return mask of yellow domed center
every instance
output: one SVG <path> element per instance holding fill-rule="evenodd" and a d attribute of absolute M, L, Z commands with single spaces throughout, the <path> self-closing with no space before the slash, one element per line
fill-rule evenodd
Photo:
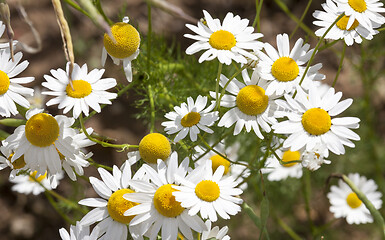
<path fill-rule="evenodd" d="M 26 137 L 31 144 L 38 147 L 46 147 L 51 145 L 58 139 L 59 133 L 59 126 L 55 118 L 48 114 L 44 113 L 38 113 L 30 118 L 27 122 L 25 128 L 25 133 Z"/>
<path fill-rule="evenodd" d="M 107 52 L 112 56 L 116 58 L 123 59 L 128 57 L 132 55 L 139 48 L 140 40 L 140 36 L 138 31 L 131 25 L 123 22 L 119 22 L 114 24 L 111 28 L 111 32 L 116 42 L 113 41 L 108 34 L 104 34 L 104 38 L 103 40 L 104 46 Z"/>
<path fill-rule="evenodd" d="M 360 200 L 356 194 L 356 193 L 353 192 L 351 193 L 347 196 L 346 201 L 349 206 L 354 209 L 359 207 L 362 203 L 362 201 Z"/>
<path fill-rule="evenodd" d="M 131 220 L 135 217 L 135 215 L 131 216 L 124 216 L 124 212 L 131 208 L 132 207 L 138 205 L 138 203 L 132 202 L 127 200 L 123 198 L 123 195 L 129 193 L 133 193 L 134 191 L 130 189 L 120 189 L 112 194 L 108 200 L 107 207 L 108 212 L 112 219 L 118 222 L 125 224 L 129 224 Z"/>
<path fill-rule="evenodd" d="M 254 85 L 250 85 L 241 89 L 237 95 L 236 99 L 236 103 L 239 110 L 248 115 L 256 115 L 260 114 L 264 112 L 268 105 L 268 101 L 269 99 L 267 95 L 265 95 L 265 90 L 262 88 L 258 86 Z"/>
<path fill-rule="evenodd" d="M 213 181 L 209 180 L 203 180 L 197 184 L 195 188 L 195 192 L 198 198 L 202 199 L 204 201 L 208 202 L 212 202 L 219 198 L 220 194 L 220 189 L 217 183 Z"/>
<path fill-rule="evenodd" d="M 350 31 L 358 27 L 359 23 L 356 19 L 355 19 L 353 23 L 349 29 L 346 29 L 349 19 L 349 17 L 344 15 L 336 24 L 338 28 L 342 30 L 346 30 Z"/>
<path fill-rule="evenodd" d="M 164 135 L 157 133 L 152 133 L 147 135 L 140 141 L 139 146 L 139 152 L 141 157 L 145 162 L 153 164 L 157 163 L 157 159 L 159 159 L 166 160 L 170 154 L 171 152 L 171 146 L 168 140 Z"/>
<path fill-rule="evenodd" d="M 220 50 L 229 50 L 236 45 L 236 41 L 235 37 L 231 32 L 224 30 L 219 30 L 213 33 L 212 33 L 209 39 L 209 44 L 214 48 Z"/>
<path fill-rule="evenodd" d="M 6 93 L 8 91 L 10 83 L 10 80 L 7 74 L 4 72 L 0 70 L 0 95 L 2 95 Z"/>
<path fill-rule="evenodd" d="M 47 177 L 47 172 L 43 175 L 38 176 L 40 177 L 36 177 L 37 173 L 37 171 L 33 171 L 35 172 L 31 172 L 29 178 L 29 180 L 33 182 L 37 181 L 40 182 Z"/>
<path fill-rule="evenodd" d="M 190 112 L 184 116 L 181 120 L 181 125 L 184 127 L 192 127 L 194 125 L 198 124 L 201 118 L 201 115 L 199 113 L 195 112 Z"/>
<path fill-rule="evenodd" d="M 172 188 L 172 184 L 167 184 L 158 188 L 156 192 L 155 193 L 153 201 L 156 209 L 161 215 L 171 218 L 179 216 L 184 210 L 184 208 L 182 207 L 180 202 L 176 201 L 174 196 L 171 194 L 175 191 L 179 191 L 177 190 Z"/>
<path fill-rule="evenodd" d="M 367 8 L 367 6 L 365 0 L 348 0 L 348 3 L 350 6 L 352 8 L 357 12 L 361 13 L 365 11 Z"/>
<path fill-rule="evenodd" d="M 72 80 L 73 90 L 70 84 L 67 85 L 66 90 L 67 95 L 73 98 L 83 98 L 87 96 L 92 92 L 92 88 L 90 83 L 86 81 L 82 80 Z"/>
<path fill-rule="evenodd" d="M 230 166 L 230 162 L 224 158 L 217 154 L 217 155 L 212 156 L 210 159 L 212 162 L 212 169 L 214 173 L 218 167 L 222 165 L 223 167 L 224 165 L 225 171 L 224 169 L 224 174 L 227 174 L 229 172 Z"/>
<path fill-rule="evenodd" d="M 329 114 L 324 110 L 319 108 L 311 108 L 304 113 L 302 117 L 302 121 L 301 121 L 304 128 L 307 132 L 313 135 L 321 135 L 329 131 L 329 130 L 331 126 L 331 118 Z"/>
<path fill-rule="evenodd" d="M 23 155 L 17 159 L 12 162 L 11 161 L 11 159 L 14 154 L 15 153 L 11 153 L 9 157 L 8 158 L 9 162 L 10 161 L 13 167 L 13 169 L 19 169 L 23 168 L 26 164 L 24 159 L 24 155 Z"/>
<path fill-rule="evenodd" d="M 282 166 L 287 167 L 291 167 L 297 164 L 299 162 L 293 162 L 291 161 L 299 161 L 301 156 L 300 152 L 298 151 L 292 151 L 288 150 L 283 153 L 282 160 L 283 163 L 287 163 L 288 164 L 282 164 Z M 290 163 L 288 162 L 292 162 L 292 163 Z"/>
<path fill-rule="evenodd" d="M 297 64 L 292 58 L 288 57 L 281 57 L 275 61 L 272 66 L 271 71 L 273 76 L 279 81 L 284 82 L 288 82 L 293 80 L 296 79 L 299 73 L 299 68 Z"/>

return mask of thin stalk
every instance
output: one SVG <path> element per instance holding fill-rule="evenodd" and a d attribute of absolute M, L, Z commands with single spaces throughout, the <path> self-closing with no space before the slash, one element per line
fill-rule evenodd
<path fill-rule="evenodd" d="M 219 110 L 220 105 L 219 90 L 220 78 L 222 70 L 223 64 L 221 63 L 219 63 L 217 75 L 216 84 L 216 106 L 215 110 Z"/>
<path fill-rule="evenodd" d="M 304 195 L 305 205 L 306 214 L 308 219 L 309 225 L 312 232 L 314 235 L 314 224 L 311 218 L 310 209 L 311 209 L 310 205 L 311 187 L 310 174 L 308 170 L 304 169 L 302 179 Z"/>
<path fill-rule="evenodd" d="M 286 233 L 294 240 L 302 240 L 302 239 L 298 234 L 294 232 L 294 230 L 278 217 L 276 215 L 275 218 L 277 222 Z"/>
<path fill-rule="evenodd" d="M 150 72 L 150 68 L 151 50 L 152 26 L 151 6 L 151 5 L 148 0 L 147 2 L 147 6 L 148 18 L 148 25 L 147 42 L 147 64 L 148 72 Z"/>
<path fill-rule="evenodd" d="M 220 102 L 225 93 L 227 87 L 235 77 L 239 74 L 250 65 L 246 64 L 245 65 L 231 76 L 225 85 L 222 89 L 221 94 L 219 98 L 219 102 Z"/>
<path fill-rule="evenodd" d="M 301 23 L 303 23 L 303 20 L 307 13 L 311 5 L 312 1 L 313 0 L 309 0 L 307 5 L 300 19 L 295 28 L 290 35 L 289 39 L 293 39 L 292 38 L 298 29 Z"/>
<path fill-rule="evenodd" d="M 151 85 L 150 83 L 148 86 L 148 91 L 150 103 L 150 107 L 151 111 L 150 116 L 151 116 L 150 129 L 150 133 L 152 133 L 154 132 L 155 124 L 155 108 L 153 92 Z"/>
<path fill-rule="evenodd" d="M 64 0 L 66 3 L 72 7 L 86 16 L 91 19 L 91 16 L 77 4 L 71 0 Z"/>
<path fill-rule="evenodd" d="M 100 2 L 100 0 L 94 0 L 94 3 L 98 11 L 102 16 L 105 21 L 110 25 L 112 25 L 115 23 L 109 19 L 104 12 Z"/>
<path fill-rule="evenodd" d="M 319 48 L 318 52 L 320 52 L 334 45 L 342 39 L 337 39 L 339 40 L 335 40 L 329 43 L 324 44 L 323 46 Z"/>
<path fill-rule="evenodd" d="M 256 15 L 252 26 L 255 28 L 256 25 L 257 27 L 257 32 L 261 32 L 260 23 L 260 13 L 262 8 L 263 2 L 263 0 L 256 0 Z"/>
<path fill-rule="evenodd" d="M 57 206 L 57 204 L 50 194 L 47 192 L 45 192 L 45 195 L 48 200 L 52 206 L 61 217 L 68 223 L 72 225 L 76 224 L 74 223 L 76 222 L 72 220 L 66 215 L 68 214 L 63 213 L 61 209 Z"/>
<path fill-rule="evenodd" d="M 346 46 L 345 42 L 343 48 L 341 55 L 341 57 L 339 65 L 335 78 L 333 82 L 332 87 L 334 87 L 336 83 L 342 68 L 343 61 L 344 61 Z"/>

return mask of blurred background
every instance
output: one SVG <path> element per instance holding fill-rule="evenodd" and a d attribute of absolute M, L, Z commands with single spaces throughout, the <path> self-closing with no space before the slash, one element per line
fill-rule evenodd
<path fill-rule="evenodd" d="M 354 149 L 348 149 L 345 156 L 331 156 L 332 163 L 311 174 L 311 219 L 314 225 L 326 227 L 315 233 L 309 230 L 303 195 L 303 185 L 300 179 L 290 179 L 281 182 L 265 183 L 270 202 L 271 214 L 267 226 L 271 239 L 290 239 L 289 235 L 277 224 L 277 218 L 281 219 L 304 239 L 380 239 L 378 231 L 373 224 L 354 226 L 348 225 L 344 219 L 333 220 L 333 215 L 328 211 L 329 203 L 325 193 L 329 191 L 325 181 L 329 175 L 336 172 L 342 173 L 357 172 L 376 181 L 379 185 L 381 193 L 385 193 L 384 176 L 385 151 L 384 147 L 385 127 L 385 97 L 383 32 L 372 41 L 348 48 L 342 70 L 335 90 L 343 92 L 343 98 L 354 98 L 354 102 L 346 115 L 360 117 L 361 125 L 358 132 L 362 139 Z M 61 36 L 51 1 L 47 0 L 8 0 L 11 11 L 11 22 L 15 35 L 15 39 L 35 48 L 42 48 L 36 54 L 23 51 L 24 57 L 31 63 L 21 76 L 34 76 L 35 80 L 31 86 L 41 86 L 44 74 L 49 74 L 50 69 L 65 68 L 66 63 Z M 60 239 L 58 231 L 62 226 L 68 229 L 68 224 L 59 216 L 43 194 L 37 196 L 18 194 L 10 190 L 12 185 L 8 180 L 9 170 L 0 171 L 0 240 L 19 240 L 36 239 L 45 240 Z M 195 24 L 203 15 L 202 10 L 206 10 L 215 18 L 223 19 L 228 11 L 250 20 L 251 26 L 256 12 L 255 0 L 195 0 L 191 1 L 179 0 L 154 0 L 152 10 L 152 31 L 157 37 L 152 40 L 164 42 L 183 54 L 185 50 L 193 41 L 182 37 L 186 33 L 192 32 L 184 26 L 188 23 Z M 115 100 L 113 105 L 108 106 L 86 123 L 86 127 L 93 127 L 97 133 L 114 138 L 117 143 L 138 144 L 140 140 L 148 131 L 147 122 L 140 118 L 141 109 L 132 104 L 142 96 L 132 88 L 128 93 Z M 103 30 L 98 28 L 85 16 L 62 1 L 67 21 L 69 22 L 75 53 L 75 62 L 82 66 L 86 62 L 89 69 L 102 68 L 100 61 L 103 44 Z M 114 22 L 120 21 L 123 16 L 129 16 L 131 24 L 136 26 L 144 41 L 148 30 L 148 13 L 147 2 L 143 0 L 105 0 L 100 2 L 107 16 Z M 262 41 L 275 45 L 276 34 L 290 33 L 297 25 L 274 0 L 264 1 L 261 14 L 261 31 L 264 35 Z M 228 225 L 230 229 L 229 234 L 232 239 L 259 239 L 259 230 L 244 212 L 227 221 L 218 221 L 220 226 Z M 342 43 L 338 43 L 330 50 L 324 51 L 317 55 L 314 63 L 323 63 L 322 73 L 326 75 L 325 82 L 331 84 L 337 71 Z M 60 194 L 79 200 L 85 197 L 98 196 L 86 181 L 79 179 L 77 186 L 66 177 L 56 189 Z M 111 166 L 115 164 L 119 166 L 127 158 L 125 153 L 98 146 L 89 148 L 94 154 L 93 159 L 97 162 Z M 300 18 L 308 3 L 308 0 L 281 0 L 294 17 Z M 107 59 L 105 77 L 114 77 L 121 85 L 127 83 L 120 67 L 113 64 L 111 59 Z M 312 14 L 315 10 L 321 10 L 322 1 L 313 0 L 303 21 L 310 29 L 315 30 Z M 260 197 L 253 195 L 254 187 L 249 186 L 249 191 L 242 197 L 259 214 Z M 41 45 L 20 13 L 21 6 L 24 8 L 41 41 Z M 85 168 L 85 176 L 99 176 L 94 167 Z M 306 37 L 304 31 L 298 29 L 293 39 Z M 157 116 L 157 130 L 163 130 L 158 124 L 163 121 L 161 111 Z M 46 109 L 53 114 L 61 113 L 54 106 Z M 170 12 L 170 8 L 184 13 L 183 17 Z M 311 48 L 315 47 L 317 40 L 310 37 Z M 14 129 L 1 126 L 3 130 L 12 133 Z M 250 149 L 242 149 L 241 156 L 246 155 Z M 212 74 L 215 79 L 216 69 Z M 330 184 L 336 184 L 336 179 Z M 172 109 L 163 109 L 167 112 Z"/>

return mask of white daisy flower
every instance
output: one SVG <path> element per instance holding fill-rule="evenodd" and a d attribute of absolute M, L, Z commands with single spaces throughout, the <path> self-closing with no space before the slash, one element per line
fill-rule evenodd
<path fill-rule="evenodd" d="M 335 89 L 331 88 L 321 97 L 316 88 L 311 87 L 308 95 L 300 88 L 297 89 L 298 93 L 294 99 L 288 95 L 284 95 L 286 101 L 282 100 L 276 100 L 277 105 L 284 109 L 275 113 L 277 117 L 287 116 L 289 119 L 276 124 L 272 127 L 275 133 L 291 135 L 284 141 L 283 148 L 290 148 L 294 151 L 298 150 L 305 146 L 308 151 L 312 149 L 318 144 L 324 145 L 329 150 L 338 155 L 345 153 L 344 145 L 351 147 L 356 146 L 348 139 L 355 140 L 360 140 L 360 137 L 350 129 L 354 129 L 358 128 L 360 119 L 353 117 L 348 117 L 336 118 L 335 116 L 346 110 L 352 103 L 353 99 L 347 99 L 339 102 L 342 96 L 341 92 L 335 93 Z"/>
<path fill-rule="evenodd" d="M 377 34 L 378 31 L 366 28 L 356 20 L 353 23 L 350 28 L 346 28 L 349 21 L 349 16 L 345 15 L 332 27 L 330 31 L 326 34 L 325 39 L 331 39 L 333 40 L 344 39 L 346 45 L 351 46 L 355 42 L 359 44 L 362 42 L 362 38 L 369 40 L 373 39 L 373 35 Z M 318 20 L 313 22 L 314 25 L 322 27 L 316 31 L 315 34 L 320 37 L 323 36 L 326 31 L 342 13 L 335 3 L 331 0 L 326 0 L 326 3 L 321 5 L 325 11 L 314 11 L 313 16 Z"/>
<path fill-rule="evenodd" d="M 283 163 L 281 164 L 277 158 L 273 154 L 266 159 L 265 166 L 262 170 L 262 173 L 268 174 L 267 179 L 270 181 L 279 181 L 287 179 L 288 177 L 297 178 L 301 178 L 303 173 L 301 164 L 296 162 L 291 161 L 302 161 L 302 154 L 300 151 L 296 151 L 286 150 L 282 151 L 277 148 L 276 153 Z"/>
<path fill-rule="evenodd" d="M 89 178 L 92 185 L 95 191 L 101 198 L 87 198 L 79 201 L 79 204 L 95 208 L 88 213 L 81 219 L 80 224 L 83 226 L 88 226 L 97 222 L 99 222 L 96 226 L 99 230 L 99 236 L 103 235 L 102 239 L 107 240 L 111 239 L 118 240 L 126 240 L 128 235 L 127 226 L 133 218 L 132 216 L 124 216 L 123 213 L 127 210 L 138 204 L 135 202 L 125 200 L 122 196 L 125 194 L 135 192 L 129 188 L 131 179 L 131 167 L 127 161 L 121 166 L 120 170 L 115 164 L 113 167 L 113 172 L 112 176 L 109 172 L 102 168 L 98 168 L 98 171 L 102 179 L 102 181 L 94 177 Z M 130 227 L 130 231 L 131 235 L 134 239 L 138 239 L 135 229 Z M 132 178 L 135 179 L 136 175 Z"/>
<path fill-rule="evenodd" d="M 28 96 L 32 96 L 34 91 L 33 89 L 21 86 L 20 84 L 31 83 L 34 79 L 34 77 L 15 77 L 27 68 L 30 63 L 26 60 L 19 64 L 23 53 L 19 52 L 14 55 L 14 62 L 11 58 L 11 54 L 9 49 L 1 49 L 0 52 L 0 115 L 4 117 L 10 117 L 12 113 L 12 115 L 16 115 L 18 112 L 16 104 L 29 109 L 30 104 L 25 97 Z"/>
<path fill-rule="evenodd" d="M 74 121 L 73 119 L 60 115 L 54 117 L 50 114 L 44 113 L 42 109 L 32 109 L 27 111 L 26 115 L 27 121 L 26 125 L 22 125 L 16 128 L 13 134 L 8 137 L 5 141 L 10 149 L 14 149 L 14 154 L 11 159 L 12 162 L 24 155 L 24 160 L 27 166 L 33 171 L 37 171 L 39 176 L 48 172 L 49 176 L 54 175 L 60 172 L 62 168 L 62 163 L 60 154 L 65 157 L 73 159 L 78 152 L 78 150 L 72 144 L 71 131 L 76 131 L 70 128 Z"/>
<path fill-rule="evenodd" d="M 41 88 L 39 87 L 34 87 L 34 92 L 33 96 L 28 96 L 26 97 L 30 104 L 30 108 L 36 108 L 43 109 L 45 106 L 45 97 L 46 96 L 42 95 Z"/>
<path fill-rule="evenodd" d="M 379 13 L 385 12 L 385 8 L 382 7 L 383 3 L 378 0 L 334 0 L 337 2 L 339 11 L 343 13 L 347 16 L 349 16 L 349 19 L 346 28 L 350 29 L 349 28 L 354 25 L 355 20 L 356 20 L 370 31 L 374 28 L 380 26 L 385 23 L 385 17 Z"/>
<path fill-rule="evenodd" d="M 69 67 L 70 63 L 67 63 L 66 70 L 60 69 L 50 71 L 53 76 L 43 75 L 47 82 L 43 82 L 42 85 L 52 91 L 43 92 L 42 94 L 53 96 L 56 96 L 45 104 L 48 106 L 59 104 L 58 106 L 59 110 L 64 108 L 63 113 L 65 114 L 73 108 L 73 117 L 78 118 L 82 111 L 87 117 L 89 114 L 89 106 L 97 112 L 101 112 L 101 108 L 99 104 L 111 104 L 110 100 L 116 98 L 118 94 L 108 92 L 105 90 L 115 87 L 117 83 L 114 78 L 107 78 L 103 79 L 101 78 L 105 70 L 103 69 L 95 69 L 88 73 L 88 69 L 86 63 L 81 67 L 75 63 L 71 77 L 72 81 L 72 87 L 70 83 L 69 72 Z"/>
<path fill-rule="evenodd" d="M 321 166 L 323 164 L 330 164 L 331 162 L 330 160 L 324 159 L 328 157 L 328 150 L 325 145 L 321 144 L 317 144 L 314 148 L 308 151 L 304 150 L 302 158 L 302 166 L 307 168 L 312 171 L 318 170 Z"/>
<path fill-rule="evenodd" d="M 211 228 L 212 224 L 210 220 L 207 220 L 205 223 L 208 229 L 207 231 L 203 231 L 203 232 L 200 239 L 203 240 L 208 240 L 212 239 L 219 240 L 230 240 L 230 236 L 226 235 L 228 231 L 228 227 L 226 226 L 220 229 L 218 228 L 220 227 L 216 226 L 213 228 Z"/>
<path fill-rule="evenodd" d="M 2 170 L 8 167 L 12 170 L 10 174 L 9 179 L 13 179 L 19 172 L 28 170 L 28 168 L 24 160 L 24 156 L 23 154 L 20 158 L 16 159 L 12 162 L 10 161 L 14 153 L 12 149 L 8 148 L 7 147 L 8 143 L 3 140 L 2 143 L 2 147 L 1 145 L 0 150 L 3 155 L 4 156 L 0 156 L 0 170 Z"/>
<path fill-rule="evenodd" d="M 349 224 L 373 223 L 373 218 L 369 211 L 366 207 L 358 197 L 345 182 L 339 179 L 338 186 L 331 186 L 331 191 L 327 195 L 331 204 L 330 211 L 334 214 L 335 218 L 339 218 L 344 217 Z M 372 203 L 376 209 L 380 209 L 382 205 L 382 199 L 381 201 L 382 194 L 377 191 L 377 186 L 375 182 L 370 179 L 368 180 L 365 176 L 361 176 L 357 173 L 350 173 L 348 177 L 368 199 Z"/>
<path fill-rule="evenodd" d="M 70 232 L 68 232 L 63 228 L 59 229 L 59 233 L 62 240 L 97 240 L 99 232 L 98 228 L 94 228 L 91 234 L 90 233 L 89 226 L 83 226 L 77 221 L 75 226 L 73 225 L 70 226 Z"/>
<path fill-rule="evenodd" d="M 287 34 L 277 34 L 277 45 L 278 51 L 268 43 L 263 44 L 266 54 L 261 51 L 257 51 L 256 53 L 259 58 L 258 66 L 255 70 L 262 79 L 267 82 L 266 94 L 269 95 L 273 94 L 280 95 L 293 91 L 300 81 L 305 71 L 306 64 L 311 57 L 314 49 L 309 50 L 310 46 L 309 44 L 303 44 L 303 39 L 298 39 L 290 52 L 289 38 Z M 320 63 L 310 67 L 303 81 L 302 86 L 307 89 L 308 82 L 315 80 L 322 80 L 326 77 L 322 74 L 318 74 L 318 70 L 323 66 Z"/>
<path fill-rule="evenodd" d="M 235 122 L 234 135 L 238 135 L 245 126 L 248 133 L 253 129 L 255 133 L 260 139 L 264 138 L 260 130 L 260 126 L 266 133 L 271 131 L 269 124 L 273 124 L 276 123 L 276 119 L 274 118 L 273 114 L 276 109 L 276 105 L 273 100 L 277 97 L 273 95 L 269 96 L 265 93 L 266 86 L 260 84 L 260 79 L 256 77 L 250 78 L 246 69 L 242 73 L 244 84 L 235 78 L 231 80 L 226 89 L 229 94 L 225 94 L 221 99 L 220 106 L 232 108 L 223 115 L 218 124 L 219 128 L 223 126 L 229 129 Z M 223 87 L 229 82 L 229 79 L 223 75 L 220 76 L 220 86 Z M 210 95 L 214 98 L 216 98 L 216 92 L 210 92 Z"/>
<path fill-rule="evenodd" d="M 199 128 L 200 129 L 211 134 L 215 132 L 209 128 L 207 128 L 211 126 L 219 119 L 217 111 L 211 112 L 215 106 L 215 102 L 211 102 L 213 103 L 205 109 L 207 102 L 207 97 L 205 96 L 203 97 L 199 95 L 194 103 L 193 97 L 187 97 L 187 103 L 182 103 L 180 107 L 175 105 L 174 110 L 176 111 L 169 112 L 164 117 L 172 121 L 163 122 L 161 125 L 165 127 L 165 130 L 169 135 L 179 132 L 173 141 L 177 142 L 185 138 L 189 133 L 191 141 L 197 141 L 197 136 L 200 132 Z"/>
<path fill-rule="evenodd" d="M 129 20 L 129 17 L 124 17 L 122 21 L 117 23 L 111 26 L 111 33 L 115 39 L 113 41 L 109 35 L 105 32 L 103 41 L 104 45 L 101 58 L 102 66 L 104 66 L 108 54 L 113 60 L 114 64 L 118 65 L 122 59 L 123 64 L 123 68 L 128 82 L 132 82 L 132 74 L 131 61 L 137 58 L 139 54 L 140 37 L 139 33 L 132 25 L 128 24 Z"/>
<path fill-rule="evenodd" d="M 15 184 L 10 188 L 14 191 L 25 194 L 30 194 L 37 195 L 45 191 L 44 187 L 48 190 L 51 190 L 56 188 L 59 182 L 59 180 L 63 178 L 63 174 L 61 172 L 55 175 L 49 176 L 47 176 L 47 173 L 40 175 L 35 170 L 34 172 L 30 172 L 30 174 L 28 175 L 19 175 L 12 179 L 9 181 Z"/>
<path fill-rule="evenodd" d="M 173 195 L 177 190 L 173 188 L 175 184 L 179 184 L 177 177 L 184 178 L 187 172 L 189 161 L 186 157 L 178 167 L 178 156 L 176 152 L 172 153 L 167 166 L 164 161 L 158 160 L 157 171 L 146 164 L 142 165 L 152 182 L 138 181 L 132 181 L 131 186 L 135 187 L 136 193 L 124 194 L 124 198 L 130 201 L 134 201 L 141 204 L 133 207 L 126 211 L 124 215 L 129 216 L 135 216 L 130 223 L 130 226 L 138 226 L 140 229 L 140 235 L 146 234 L 150 240 L 155 240 L 160 230 L 161 236 L 163 240 L 176 240 L 179 232 L 187 239 L 192 240 L 193 236 L 191 229 L 197 232 L 201 232 L 207 228 L 198 215 L 190 216 L 188 210 L 182 207 L 180 202 L 176 201 Z"/>
<path fill-rule="evenodd" d="M 256 39 L 263 37 L 263 34 L 259 33 L 254 33 L 254 28 L 248 25 L 250 20 L 246 19 L 241 19 L 239 15 L 234 16 L 231 12 L 227 13 L 223 21 L 222 26 L 219 19 L 213 19 L 207 11 L 203 10 L 206 23 L 198 22 L 197 26 L 186 24 L 186 27 L 199 35 L 184 34 L 184 36 L 197 41 L 185 50 L 187 54 L 191 55 L 202 50 L 206 50 L 199 59 L 199 63 L 212 60 L 218 57 L 219 62 L 230 65 L 233 60 L 238 63 L 247 64 L 247 58 L 250 58 L 254 60 L 258 60 L 256 56 L 245 50 L 258 50 L 262 48 L 263 44 Z"/>
<path fill-rule="evenodd" d="M 191 172 L 185 178 L 177 177 L 181 183 L 181 186 L 172 186 L 179 191 L 172 192 L 177 202 L 181 202 L 181 206 L 189 209 L 187 213 L 191 216 L 195 216 L 199 212 L 203 219 L 208 219 L 213 222 L 217 221 L 217 214 L 224 219 L 230 219 L 230 215 L 235 215 L 242 210 L 239 205 L 244 201 L 237 196 L 243 193 L 242 189 L 236 188 L 237 184 L 232 176 L 223 176 L 225 170 L 224 166 L 219 166 L 215 172 L 213 173 L 211 161 L 206 161 L 206 163 L 196 168 Z"/>

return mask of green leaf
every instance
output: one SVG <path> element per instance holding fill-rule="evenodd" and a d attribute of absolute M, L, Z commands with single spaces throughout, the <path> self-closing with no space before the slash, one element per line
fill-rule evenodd
<path fill-rule="evenodd" d="M 259 229 L 261 226 L 261 222 L 260 218 L 256 215 L 253 209 L 246 203 L 244 203 L 242 207 L 243 207 L 244 211 L 247 213 L 250 218 Z"/>
<path fill-rule="evenodd" d="M 22 119 L 6 118 L 0 120 L 0 124 L 11 127 L 17 127 L 21 125 L 25 125 L 26 123 L 26 121 Z"/>

